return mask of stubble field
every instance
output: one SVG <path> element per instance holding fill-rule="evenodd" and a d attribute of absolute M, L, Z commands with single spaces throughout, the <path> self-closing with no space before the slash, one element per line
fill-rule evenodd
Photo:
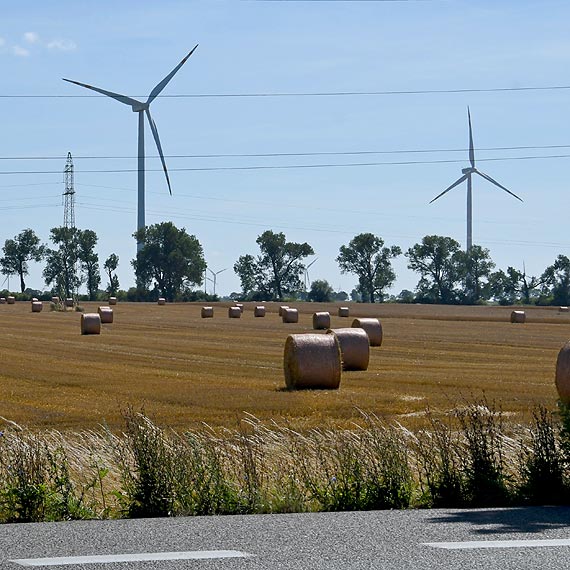
<path fill-rule="evenodd" d="M 156 421 L 181 430 L 204 423 L 214 426 L 233 426 L 248 413 L 260 419 L 287 422 L 299 429 L 326 425 L 349 426 L 364 410 L 414 427 L 421 423 L 427 407 L 439 415 L 484 395 L 517 420 L 539 402 L 553 410 L 557 397 L 554 385 L 554 369 L 558 350 L 570 337 L 570 313 L 559 313 L 557 308 L 527 308 L 527 322 L 521 325 L 508 322 L 512 308 L 350 304 L 351 318 L 336 317 L 338 304 L 299 304 L 299 324 L 283 324 L 277 314 L 279 303 L 266 303 L 266 318 L 253 318 L 253 304 L 246 304 L 241 319 L 228 319 L 226 303 L 215 304 L 215 318 L 200 319 L 200 304 L 172 304 L 166 305 L 121 303 L 114 308 L 114 324 L 103 326 L 101 335 L 81 336 L 79 312 L 50 312 L 46 302 L 42 313 L 31 313 L 29 302 L 0 306 L 0 416 L 32 428 L 89 429 L 105 424 L 115 431 L 123 426 L 121 411 L 128 405 L 143 410 Z M 344 372 L 339 391 L 285 391 L 282 352 L 287 334 L 312 331 L 312 312 L 320 310 L 331 310 L 332 328 L 350 325 L 354 316 L 380 317 L 385 337 L 381 348 L 372 348 L 369 370 L 362 372 Z M 86 312 L 95 312 L 99 303 L 83 303 Z"/>

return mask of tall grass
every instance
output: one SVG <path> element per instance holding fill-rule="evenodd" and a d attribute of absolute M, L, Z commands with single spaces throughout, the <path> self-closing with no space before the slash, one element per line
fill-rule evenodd
<path fill-rule="evenodd" d="M 209 427 L 182 433 L 157 425 L 142 410 L 124 409 L 124 432 L 117 436 L 104 429 L 63 435 L 55 431 L 34 433 L 7 421 L 0 437 L 0 522 L 67 520 L 81 518 L 137 517 L 321 511 L 338 511 L 418 507 L 464 507 L 570 503 L 570 413 L 554 414 L 537 407 L 529 424 L 524 426 L 508 424 L 504 414 L 491 403 L 483 400 L 462 406 L 443 418 L 428 411 L 428 427 L 413 433 L 401 426 L 367 414 L 349 430 L 332 426 L 300 432 L 290 426 L 262 422 L 248 415 L 236 429 L 213 429 Z"/>

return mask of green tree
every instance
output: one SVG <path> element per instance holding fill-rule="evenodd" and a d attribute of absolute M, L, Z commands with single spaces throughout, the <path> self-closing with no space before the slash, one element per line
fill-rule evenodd
<path fill-rule="evenodd" d="M 300 276 L 306 268 L 301 260 L 310 255 L 314 255 L 313 248 L 307 243 L 302 243 L 287 242 L 284 234 L 267 230 L 257 238 L 256 242 L 259 246 L 262 255 L 255 257 L 249 254 L 241 256 L 234 265 L 234 271 L 239 276 L 243 292 L 246 297 L 259 296 L 270 299 L 282 300 L 285 294 L 291 294 L 302 288 Z"/>
<path fill-rule="evenodd" d="M 95 300 L 101 280 L 99 265 L 99 257 L 95 250 L 98 239 L 96 233 L 92 230 L 87 229 L 83 231 L 79 230 L 78 239 L 79 251 L 78 258 L 85 277 L 84 281 L 88 290 L 89 300 Z"/>
<path fill-rule="evenodd" d="M 28 262 L 33 261 L 39 262 L 43 257 L 46 247 L 40 244 L 40 240 L 32 229 L 26 229 L 13 238 L 6 240 L 3 249 L 4 256 L 0 260 L 0 270 L 3 275 L 18 275 L 20 279 L 20 285 L 22 294 L 26 287 L 24 278 L 29 274 Z"/>
<path fill-rule="evenodd" d="M 104 263 L 104 269 L 109 279 L 109 283 L 107 288 L 107 292 L 112 296 L 116 294 L 119 289 L 119 281 L 118 276 L 114 273 L 117 269 L 119 261 L 119 257 L 114 253 L 111 253 Z"/>
<path fill-rule="evenodd" d="M 421 242 L 408 249 L 405 255 L 409 258 L 408 268 L 420 274 L 420 280 L 416 288 L 419 297 L 431 302 L 437 303 L 450 304 L 457 301 L 457 294 L 456 285 L 461 280 L 453 255 L 460 251 L 460 244 L 455 240 L 449 237 L 434 235 L 424 236 Z"/>
<path fill-rule="evenodd" d="M 389 261 L 402 253 L 400 246 L 384 247 L 383 239 L 371 233 L 363 233 L 354 237 L 347 246 L 340 246 L 340 255 L 336 258 L 342 273 L 352 273 L 357 275 L 359 280 L 358 288 L 364 300 L 373 303 L 377 300 L 382 302 L 386 289 L 390 287 L 395 280 L 396 276 Z"/>
<path fill-rule="evenodd" d="M 63 293 L 67 297 L 71 297 L 79 288 L 82 282 L 78 272 L 81 230 L 73 227 L 57 227 L 50 230 L 50 239 L 56 248 L 47 248 L 45 256 L 46 264 L 43 273 L 44 280 L 47 285 L 51 285 L 59 294 Z"/>
<path fill-rule="evenodd" d="M 550 289 L 546 291 L 552 296 L 552 303 L 560 305 L 570 305 L 570 259 L 564 255 L 558 255 L 554 263 L 546 268 L 540 279 L 541 283 Z"/>
<path fill-rule="evenodd" d="M 132 263 L 138 283 L 143 287 L 148 289 L 153 284 L 158 293 L 167 299 L 172 300 L 185 289 L 193 285 L 201 286 L 206 267 L 201 244 L 195 236 L 188 234 L 184 228 L 179 229 L 171 222 L 164 222 L 146 227 L 132 234 L 138 242 L 142 242 L 143 246 Z"/>
<path fill-rule="evenodd" d="M 519 302 L 526 304 L 531 304 L 536 297 L 539 289 L 545 282 L 544 274 L 540 279 L 534 276 L 528 276 L 524 267 L 522 272 L 513 267 L 509 266 L 505 272 L 500 270 L 492 274 L 489 279 L 492 296 L 501 304 L 507 305 Z"/>
<path fill-rule="evenodd" d="M 490 298 L 491 292 L 489 280 L 495 265 L 491 259 L 489 250 L 478 245 L 473 245 L 467 252 L 459 250 L 455 253 L 452 260 L 455 265 L 458 276 L 463 282 L 463 289 L 461 296 L 463 302 L 469 304 L 474 304 L 482 300 L 486 300 Z"/>
<path fill-rule="evenodd" d="M 311 283 L 310 290 L 308 294 L 308 300 L 315 302 L 330 302 L 334 294 L 333 288 L 331 286 L 326 280 L 316 280 Z"/>

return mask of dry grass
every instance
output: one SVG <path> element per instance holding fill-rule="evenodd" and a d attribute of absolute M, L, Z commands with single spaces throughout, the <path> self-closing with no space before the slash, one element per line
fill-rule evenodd
<path fill-rule="evenodd" d="M 527 324 L 510 325 L 510 307 L 454 307 L 403 305 L 350 305 L 351 317 L 380 317 L 385 334 L 382 348 L 372 348 L 368 371 L 344 373 L 339 391 L 293 392 L 284 391 L 283 348 L 288 334 L 312 331 L 312 314 L 316 311 L 331 311 L 331 327 L 346 326 L 346 319 L 336 317 L 337 304 L 298 303 L 299 323 L 284 325 L 278 315 L 279 303 L 266 303 L 267 318 L 257 320 L 253 314 L 254 303 L 246 305 L 241 319 L 227 319 L 227 304 L 218 304 L 214 319 L 200 319 L 200 304 L 119 304 L 114 308 L 115 323 L 103 327 L 101 335 L 81 336 L 78 313 L 50 312 L 31 314 L 28 302 L 0 306 L 0 415 L 30 427 L 93 429 L 103 422 L 115 430 L 124 426 L 120 411 L 128 403 L 141 407 L 158 422 L 181 430 L 205 422 L 212 425 L 234 426 L 245 411 L 265 420 L 291 421 L 296 427 L 349 426 L 359 415 L 358 408 L 392 418 L 412 427 L 421 422 L 427 404 L 435 414 L 457 407 L 457 402 L 480 396 L 482 391 L 514 419 L 540 402 L 552 410 L 557 397 L 554 385 L 554 368 L 559 349 L 570 337 L 570 314 L 560 314 L 557 308 L 526 308 Z M 85 312 L 96 311 L 97 304 L 85 303 Z"/>

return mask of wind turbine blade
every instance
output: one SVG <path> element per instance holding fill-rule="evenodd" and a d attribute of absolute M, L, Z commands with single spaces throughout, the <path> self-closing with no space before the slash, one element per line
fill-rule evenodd
<path fill-rule="evenodd" d="M 177 72 L 193 53 L 198 46 L 197 44 L 182 60 L 173 70 L 172 72 L 165 77 L 162 81 L 157 84 L 151 92 L 146 103 L 150 104 L 160 93 L 166 86 Z"/>
<path fill-rule="evenodd" d="M 449 191 L 455 187 L 460 184 L 468 178 L 468 174 L 465 174 L 456 181 L 446 189 L 429 202 L 431 204 Z"/>
<path fill-rule="evenodd" d="M 468 112 L 469 132 L 469 159 L 472 167 L 474 168 L 475 166 L 474 145 L 473 140 L 470 110 L 468 106 Z"/>
<path fill-rule="evenodd" d="M 172 193 L 171 186 L 167 169 L 161 145 L 156 125 L 154 122 L 148 109 L 146 109 L 145 112 L 147 116 L 152 133 L 158 150 L 167 182 L 169 190 L 170 196 Z"/>
<path fill-rule="evenodd" d="M 122 95 L 95 87 L 90 85 L 67 79 L 63 78 L 64 81 L 72 83 L 86 88 L 97 92 L 115 99 L 121 102 L 130 106 L 140 106 L 141 102 L 127 96 Z"/>
<path fill-rule="evenodd" d="M 518 196 L 503 186 L 488 175 L 478 170 L 475 172 L 485 179 L 492 183 L 517 199 L 522 202 L 524 201 Z"/>
<path fill-rule="evenodd" d="M 307 265 L 306 269 L 308 270 L 318 259 L 317 257 L 316 259 L 315 259 L 308 265 Z"/>

